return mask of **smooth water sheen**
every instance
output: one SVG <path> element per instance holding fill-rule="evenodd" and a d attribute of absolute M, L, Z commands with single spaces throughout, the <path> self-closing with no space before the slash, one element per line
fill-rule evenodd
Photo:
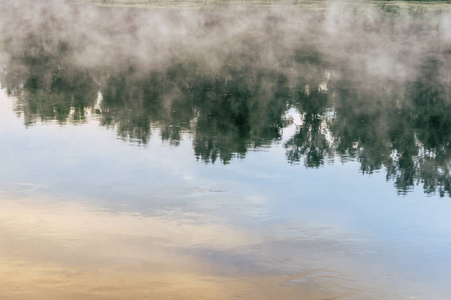
<path fill-rule="evenodd" d="M 451 176 L 451 54 L 450 15 L 446 13 L 395 14 L 373 7 L 360 6 L 358 11 L 335 5 L 320 13 L 283 8 L 238 10 L 134 10 L 53 3 L 5 3 L 0 14 L 1 67 L 0 116 L 0 299 L 242 299 L 448 299 L 451 294 Z"/>

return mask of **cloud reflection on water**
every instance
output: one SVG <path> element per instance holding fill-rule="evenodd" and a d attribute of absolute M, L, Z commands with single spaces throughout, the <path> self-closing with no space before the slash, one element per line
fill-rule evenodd
<path fill-rule="evenodd" d="M 0 277 L 2 281 L 1 293 L 12 299 L 20 299 L 32 296 L 36 299 L 57 298 L 74 299 L 78 297 L 102 299 L 121 299 L 129 297 L 158 297 L 163 300 L 178 296 L 187 299 L 228 299 L 238 296 L 247 296 L 253 299 L 274 299 L 275 295 L 303 296 L 307 299 L 323 299 L 338 292 L 342 296 L 348 295 L 351 299 L 360 293 L 348 292 L 343 287 L 353 283 L 332 269 L 320 269 L 319 263 L 314 269 L 291 271 L 287 274 L 281 270 L 270 271 L 277 265 L 277 260 L 284 260 L 283 255 L 264 244 L 270 242 L 280 246 L 283 241 L 280 236 L 272 242 L 252 232 L 223 224 L 207 223 L 210 217 L 168 213 L 160 217 L 151 217 L 136 213 L 115 213 L 83 205 L 71 203 L 55 203 L 51 201 L 36 201 L 20 199 L 8 200 L 2 199 L 0 217 L 2 225 L 0 233 L 2 270 Z M 264 272 L 246 265 L 254 259 L 266 260 L 259 268 L 266 264 L 273 265 Z M 235 259 L 241 260 L 243 264 L 230 264 Z M 298 255 L 302 257 L 302 248 L 297 247 Z M 335 243 L 333 234 L 327 243 Z M 318 289 L 328 283 L 327 290 Z M 322 279 L 324 271 L 329 275 Z M 221 256 L 228 259 L 222 263 Z M 367 294 L 366 299 L 371 299 L 371 295 Z"/>
<path fill-rule="evenodd" d="M 1 228 L 4 291 L 13 298 L 27 297 L 38 288 L 42 298 L 66 296 L 138 298 L 153 292 L 156 298 L 233 298 L 237 294 L 254 298 L 292 298 L 300 294 L 315 299 L 342 297 L 348 299 L 392 298 L 398 295 L 421 295 L 425 283 L 427 297 L 436 299 L 430 279 L 437 276 L 447 281 L 447 206 L 433 198 L 432 205 L 413 192 L 406 202 L 386 195 L 384 179 L 393 181 L 399 193 L 405 194 L 420 183 L 427 193 L 450 194 L 450 42 L 448 14 L 415 16 L 386 14 L 374 9 L 355 11 L 333 9 L 319 13 L 268 9 L 247 11 L 123 10 L 68 5 L 57 1 L 7 1 L 1 12 L 1 81 L 20 118 L 12 118 L 12 108 L 2 112 L 2 163 L 2 188 L 19 194 L 26 189 L 34 201 L 2 195 Z M 87 204 L 37 202 L 40 194 L 51 195 L 59 201 L 91 203 Z M 282 134 L 292 123 L 286 111 L 294 112 L 296 123 L 289 137 Z M 347 162 L 353 176 L 343 167 L 320 168 L 336 161 Z M 357 174 L 357 169 L 373 176 L 371 183 Z M 438 283 L 440 293 L 445 294 L 448 284 Z M 137 151 L 128 145 L 144 145 Z M 264 156 L 249 150 L 265 150 Z M 297 220 L 289 227 L 284 221 Z M 126 143 L 115 141 L 116 135 Z"/>

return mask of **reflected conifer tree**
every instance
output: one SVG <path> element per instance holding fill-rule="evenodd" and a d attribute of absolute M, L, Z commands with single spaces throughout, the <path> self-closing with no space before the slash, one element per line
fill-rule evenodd
<path fill-rule="evenodd" d="M 284 116 L 287 106 L 287 98 L 285 86 L 286 80 L 283 75 L 263 70 L 254 70 L 247 68 L 242 68 L 223 71 L 222 76 L 211 79 L 205 78 L 201 85 L 196 86 L 196 103 L 198 114 L 194 139 L 193 143 L 196 156 L 207 162 L 215 162 L 218 157 L 224 163 L 228 163 L 233 156 L 244 157 L 249 147 L 253 148 L 265 146 L 281 138 L 281 133 L 286 124 Z"/>
<path fill-rule="evenodd" d="M 422 185 L 426 193 L 433 193 L 437 192 L 442 196 L 449 195 L 450 179 L 449 173 L 451 128 L 450 117 L 451 105 L 449 88 L 442 79 L 446 63 L 438 63 L 435 56 L 434 60 L 426 57 L 418 72 L 417 79 L 409 84 L 402 90 L 403 84 L 384 82 L 385 86 L 384 90 L 377 91 L 365 85 L 351 82 L 343 82 L 337 83 L 335 113 L 335 118 L 331 129 L 337 142 L 337 153 L 343 156 L 350 156 L 360 161 L 362 173 L 370 173 L 385 168 L 387 173 L 387 180 L 392 181 L 400 194 L 404 194 L 411 190 L 417 185 Z"/>
<path fill-rule="evenodd" d="M 24 45 L 18 50 L 13 48 L 14 52 L 2 77 L 2 84 L 6 86 L 7 93 L 18 98 L 16 111 L 24 116 L 24 121 L 27 126 L 37 121 L 46 121 L 55 120 L 62 124 L 68 122 L 82 122 L 86 120 L 86 114 L 93 105 L 97 97 L 98 85 L 88 70 L 79 68 L 67 62 L 66 57 L 71 50 L 67 43 L 44 38 L 39 35 L 30 34 L 24 41 Z"/>
<path fill-rule="evenodd" d="M 168 140 L 171 144 L 176 145 L 180 142 L 182 132 L 190 132 L 190 121 L 195 117 L 194 108 L 192 104 L 189 89 L 190 84 L 182 79 L 191 78 L 182 67 L 176 65 L 167 70 L 144 73 L 137 71 L 135 67 L 129 67 L 127 71 L 110 74 L 105 86 L 103 87 L 102 122 L 104 126 L 118 125 L 118 133 L 122 138 L 136 141 L 140 143 L 148 143 L 152 128 L 160 130 L 162 140 Z"/>
<path fill-rule="evenodd" d="M 412 127 L 414 131 L 415 143 L 419 150 L 419 154 L 414 161 L 417 182 L 422 184 L 426 192 L 433 192 L 438 191 L 441 196 L 450 195 L 451 182 L 450 171 L 451 139 L 451 86 L 448 81 L 442 79 L 451 78 L 450 68 L 451 59 L 447 56 L 434 55 L 436 56 L 425 57 L 418 73 L 417 79 L 408 87 L 407 94 L 412 103 L 411 119 Z M 404 188 L 405 186 L 402 180 L 397 187 Z M 398 175 L 397 180 L 404 178 Z"/>
<path fill-rule="evenodd" d="M 377 93 L 375 95 L 372 89 L 367 90 L 363 87 L 356 89 L 355 82 L 351 87 L 346 83 L 337 83 L 338 87 L 336 92 L 335 119 L 331 129 L 337 145 L 336 148 L 339 155 L 356 159 L 361 163 L 361 171 L 365 174 L 372 174 L 375 170 L 379 170 L 385 165 L 390 164 L 391 159 L 392 145 L 392 141 L 402 137 L 402 133 L 399 129 L 401 124 L 396 125 L 393 123 L 398 117 L 393 99 L 388 95 Z"/>
<path fill-rule="evenodd" d="M 305 167 L 312 167 L 316 168 L 324 164 L 324 159 L 328 156 L 333 156 L 333 146 L 327 137 L 329 124 L 328 116 L 326 114 L 328 109 L 330 110 L 328 103 L 328 95 L 324 88 L 317 84 L 311 82 L 300 84 L 296 99 L 292 104 L 302 116 L 302 124 L 298 126 L 297 130 L 293 137 L 283 145 L 287 150 L 286 154 L 287 158 L 290 163 L 299 163 L 303 158 Z"/>

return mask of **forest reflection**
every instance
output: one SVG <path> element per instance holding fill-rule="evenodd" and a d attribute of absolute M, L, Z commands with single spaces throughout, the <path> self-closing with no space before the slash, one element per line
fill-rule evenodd
<path fill-rule="evenodd" d="M 387 180 L 392 181 L 400 194 L 405 194 L 416 185 L 422 185 L 426 193 L 437 193 L 441 196 L 450 196 L 451 104 L 450 87 L 442 77 L 450 75 L 445 63 L 436 55 L 423 58 L 416 76 L 413 80 L 386 80 L 355 72 L 345 64 L 329 60 L 313 49 L 300 49 L 289 57 L 284 57 L 279 67 L 272 68 L 253 61 L 247 57 L 233 56 L 226 59 L 227 63 L 211 68 L 200 58 L 176 58 L 169 66 L 149 70 L 129 61 L 116 65 L 92 68 L 81 67 L 64 60 L 67 49 L 62 43 L 54 54 L 44 55 L 32 47 L 23 55 L 14 57 L 2 68 L 1 81 L 8 94 L 17 97 L 16 113 L 24 118 L 26 127 L 38 122 L 56 121 L 60 124 L 86 122 L 89 115 L 96 115 L 102 126 L 115 128 L 119 137 L 128 141 L 146 144 L 153 133 L 159 132 L 161 139 L 177 147 L 186 132 L 190 137 L 196 158 L 207 163 L 229 163 L 235 158 L 244 158 L 249 150 L 267 147 L 274 143 L 283 143 L 289 164 L 302 164 L 308 168 L 317 168 L 327 163 L 353 161 L 359 161 L 362 174 L 370 174 L 379 170 L 385 170 Z M 301 120 L 290 139 L 282 141 L 283 129 L 291 125 L 292 121 L 286 112 L 295 108 Z"/>

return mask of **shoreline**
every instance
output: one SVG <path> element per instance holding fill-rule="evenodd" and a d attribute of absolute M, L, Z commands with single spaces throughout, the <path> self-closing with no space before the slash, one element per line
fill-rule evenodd
<path fill-rule="evenodd" d="M 173 1 L 157 0 L 137 0 L 133 1 L 123 0 L 66 0 L 65 2 L 69 4 L 80 5 L 92 5 L 100 7 L 116 7 L 129 8 L 152 9 L 253 9 L 264 9 L 283 8 L 313 11 L 324 11 L 328 10 L 333 6 L 339 5 L 345 10 L 352 10 L 357 11 L 372 6 L 388 13 L 396 14 L 433 12 L 442 11 L 451 11 L 451 1 L 361 1 L 355 2 L 333 1 L 323 1 L 293 0 L 289 1 L 283 0 L 266 0 L 244 1 L 210 0 L 177 0 Z"/>

